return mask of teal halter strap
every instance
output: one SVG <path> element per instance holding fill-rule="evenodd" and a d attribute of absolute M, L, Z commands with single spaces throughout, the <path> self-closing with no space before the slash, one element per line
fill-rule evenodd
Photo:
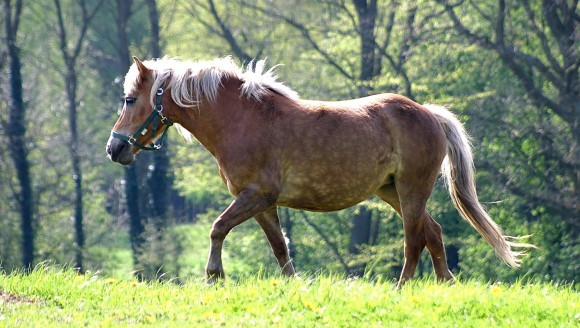
<path fill-rule="evenodd" d="M 154 137 L 157 131 L 160 122 L 168 126 L 174 125 L 172 121 L 162 114 L 163 109 L 162 100 L 163 88 L 158 88 L 156 94 L 156 103 L 153 111 L 144 123 L 140 127 L 137 131 L 130 136 L 123 135 L 113 131 L 111 135 L 116 138 L 126 141 L 130 144 L 140 149 L 148 151 L 159 150 L 163 146 L 163 142 L 167 132 L 168 128 L 165 129 L 162 135 L 157 143 L 151 143 L 151 146 L 146 146 L 137 142 L 137 138 L 141 135 L 144 135 L 147 131 L 147 126 L 152 122 L 152 127 L 151 136 Z"/>

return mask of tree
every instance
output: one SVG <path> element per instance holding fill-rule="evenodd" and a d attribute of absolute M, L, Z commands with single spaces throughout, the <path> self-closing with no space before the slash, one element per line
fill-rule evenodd
<path fill-rule="evenodd" d="M 580 214 L 580 88 L 578 68 L 580 61 L 580 53 L 575 42 L 578 38 L 580 17 L 577 11 L 578 1 L 561 0 L 557 1 L 544 0 L 535 2 L 521 0 L 507 3 L 503 0 L 498 0 L 495 6 L 484 7 L 472 2 L 456 2 L 440 1 L 453 24 L 454 30 L 468 42 L 497 55 L 500 60 L 513 74 L 529 98 L 535 102 L 539 116 L 555 116 L 566 125 L 565 131 L 556 126 L 561 124 L 552 120 L 545 120 L 540 128 L 529 131 L 533 138 L 543 145 L 535 150 L 552 164 L 552 169 L 546 170 L 527 165 L 527 170 L 543 177 L 543 186 L 536 188 L 529 188 L 525 180 L 530 177 L 515 178 L 488 161 L 484 165 L 486 169 L 490 170 L 499 182 L 506 185 L 513 193 L 549 208 L 560 215 L 577 234 L 579 223 L 577 219 Z M 458 12 L 469 12 L 476 15 L 478 23 L 485 28 L 472 28 L 469 22 L 474 17 L 467 17 Z M 561 147 L 556 140 L 563 136 L 570 147 Z"/>
<path fill-rule="evenodd" d="M 267 47 L 271 44 L 268 37 L 272 32 L 274 27 L 266 28 L 266 31 L 259 31 L 266 34 L 267 37 L 260 39 L 250 34 L 256 30 L 249 31 L 234 23 L 235 12 L 243 8 L 243 3 L 239 2 L 232 2 L 227 4 L 225 10 L 221 10 L 213 0 L 199 0 L 193 1 L 186 7 L 187 12 L 199 22 L 209 33 L 218 37 L 225 41 L 234 56 L 238 58 L 243 63 L 249 63 L 258 59 L 263 55 Z"/>
<path fill-rule="evenodd" d="M 85 37 L 90 23 L 104 0 L 100 0 L 93 8 L 88 8 L 85 0 L 78 3 L 81 15 L 81 20 L 78 34 L 76 38 L 72 43 L 72 47 L 69 48 L 70 41 L 64 20 L 62 5 L 60 0 L 54 0 L 54 4 L 56 9 L 59 43 L 62 57 L 65 64 L 65 72 L 62 74 L 65 81 L 65 90 L 67 98 L 69 130 L 70 130 L 69 149 L 72 165 L 72 176 L 75 184 L 74 215 L 76 256 L 75 257 L 75 266 L 80 272 L 84 272 L 83 265 L 83 255 L 85 239 L 83 228 L 83 179 L 80 155 L 79 154 L 79 142 L 77 124 L 78 108 L 77 87 L 78 89 L 77 74 L 77 62 L 82 51 Z"/>
<path fill-rule="evenodd" d="M 476 166 L 480 168 L 480 187 L 501 192 L 501 197 L 488 190 L 488 195 L 503 202 L 492 207 L 503 226 L 532 235 L 533 241 L 540 249 L 530 253 L 536 260 L 525 262 L 521 271 L 555 279 L 577 280 L 578 266 L 566 260 L 575 257 L 578 245 L 580 202 L 578 187 L 578 145 L 577 128 L 579 95 L 578 72 L 579 53 L 576 43 L 578 26 L 577 1 L 497 1 L 483 3 L 438 1 L 453 32 L 447 36 L 450 43 L 463 48 L 461 60 L 464 64 L 447 68 L 458 72 L 476 74 L 464 79 L 464 83 L 456 86 L 455 95 L 466 84 L 470 85 L 472 100 L 463 101 L 470 131 L 477 137 L 479 157 Z M 466 260 L 459 264 L 467 274 L 484 267 L 488 274 L 506 277 L 514 272 L 507 273 L 486 264 L 491 255 L 470 267 Z M 460 257 L 469 257 L 475 250 L 470 246 L 460 249 Z"/>
<path fill-rule="evenodd" d="M 299 32 L 310 47 L 315 51 L 344 78 L 358 87 L 357 96 L 364 96 L 374 92 L 389 90 L 395 92 L 403 93 L 410 98 L 414 98 L 411 82 L 405 65 L 413 54 L 412 47 L 431 37 L 436 29 L 428 25 L 431 20 L 441 15 L 441 12 L 429 12 L 433 9 L 429 4 L 425 4 L 420 12 L 417 4 L 402 4 L 398 1 L 392 0 L 385 4 L 380 4 L 375 0 L 356 0 L 346 1 L 322 1 L 323 15 L 328 15 L 324 24 L 313 24 L 309 22 L 303 22 L 298 16 L 286 14 L 288 8 L 245 3 L 250 7 L 269 16 L 279 19 Z M 357 51 L 359 60 L 355 65 L 347 60 L 330 52 L 324 44 L 325 36 L 331 33 L 337 33 L 342 36 L 357 37 L 359 44 Z M 398 79 L 402 79 L 403 87 L 389 83 L 385 85 L 381 80 L 386 75 L 392 75 Z"/>
<path fill-rule="evenodd" d="M 116 180 L 111 183 L 119 188 L 110 188 L 111 198 L 119 205 L 118 210 L 109 212 L 123 220 L 127 220 L 128 229 L 133 261 L 133 271 L 139 279 L 154 279 L 164 274 L 167 266 L 164 262 L 167 249 L 158 248 L 159 245 L 165 246 L 164 240 L 168 223 L 168 217 L 171 207 L 169 197 L 173 192 L 171 188 L 172 181 L 169 169 L 168 146 L 158 151 L 140 153 L 138 162 L 131 166 L 123 168 L 124 177 Z M 159 57 L 163 54 L 160 37 L 159 14 L 156 1 L 143 1 L 147 6 L 136 6 L 134 1 L 109 0 L 105 2 L 105 8 L 97 19 L 113 23 L 93 26 L 93 31 L 97 36 L 92 42 L 90 55 L 98 68 L 102 87 L 105 97 L 116 98 L 120 91 L 123 79 L 131 64 L 131 56 L 136 55 L 142 58 Z M 110 88 L 110 80 L 115 82 L 114 88 Z M 115 110 L 119 109 L 115 102 Z"/>
<path fill-rule="evenodd" d="M 30 175 L 30 164 L 28 158 L 28 150 L 26 144 L 26 108 L 23 98 L 23 90 L 22 67 L 20 49 L 18 45 L 18 31 L 22 9 L 22 0 L 17 0 L 13 6 L 10 0 L 5 0 L 3 4 L 6 38 L 9 66 L 10 96 L 8 122 L 1 122 L 9 140 L 9 152 L 16 169 L 20 188 L 17 195 L 20 213 L 22 237 L 22 264 L 25 269 L 31 269 L 34 260 L 33 201 L 32 183 Z"/>
<path fill-rule="evenodd" d="M 139 165 L 133 165 L 125 168 L 124 191 L 126 208 L 129 219 L 129 231 L 133 260 L 134 274 L 141 280 L 145 278 L 142 267 L 140 263 L 140 256 L 144 247 L 145 239 L 145 222 L 141 209 L 141 201 L 142 195 L 140 185 Z M 119 68 L 119 74 L 123 74 L 127 72 L 131 64 L 130 60 L 131 56 L 129 48 L 130 45 L 127 30 L 129 21 L 132 14 L 131 9 L 132 1 L 116 0 L 117 16 L 116 15 L 118 43 L 116 47 L 118 53 L 118 57 L 121 64 Z"/>
<path fill-rule="evenodd" d="M 156 241 L 161 245 L 167 224 L 168 204 L 168 199 L 171 188 L 171 181 L 168 176 L 169 164 L 168 152 L 167 147 L 163 147 L 151 154 L 151 159 L 150 172 L 147 183 L 149 187 L 149 192 L 151 199 L 151 218 Z M 155 0 L 147 0 L 147 4 L 149 16 L 149 22 L 151 30 L 151 35 L 150 50 L 153 58 L 159 58 L 163 55 L 160 40 L 159 14 Z M 154 263 L 151 273 L 159 277 L 164 275 L 165 249 L 163 248 L 153 249 L 157 254 L 159 259 L 158 263 Z"/>

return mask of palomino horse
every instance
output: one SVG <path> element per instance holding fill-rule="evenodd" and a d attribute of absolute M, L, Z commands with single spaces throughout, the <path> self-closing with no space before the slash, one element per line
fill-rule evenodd
<path fill-rule="evenodd" d="M 437 278 L 441 281 L 455 279 L 447 265 L 440 225 L 425 211 L 426 204 L 442 165 L 453 203 L 460 213 L 495 250 L 498 256 L 510 266 L 517 267 L 522 253 L 511 248 L 531 246 L 510 241 L 481 206 L 476 195 L 472 154 L 467 134 L 459 121 L 446 108 L 430 105 L 421 105 L 399 95 L 383 94 L 345 101 L 328 102 L 299 99 L 294 91 L 277 81 L 271 69 L 264 73 L 264 61 L 258 61 L 254 68 L 240 68 L 229 57 L 206 62 L 191 62 L 165 58 L 143 63 L 136 58 L 124 81 L 125 102 L 121 115 L 113 128 L 106 149 L 111 160 L 124 165 L 130 164 L 141 149 L 158 149 L 169 126 L 175 122 L 187 138 L 190 132 L 216 159 L 222 179 L 235 199 L 213 224 L 210 235 L 211 243 L 206 272 L 209 282 L 224 277 L 221 255 L 223 240 L 232 228 L 253 217 L 264 230 L 283 273 L 289 276 L 295 273 L 277 214 L 277 206 L 314 211 L 335 211 L 357 204 L 374 194 L 391 205 L 402 218 L 405 233 L 404 262 L 399 284 L 413 277 L 422 249 L 428 248 Z"/>

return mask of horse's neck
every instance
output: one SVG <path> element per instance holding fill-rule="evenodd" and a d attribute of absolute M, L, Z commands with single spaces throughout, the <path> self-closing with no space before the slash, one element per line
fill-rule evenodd
<path fill-rule="evenodd" d="M 223 142 L 231 137 L 231 133 L 239 128 L 242 118 L 241 108 L 243 107 L 246 100 L 240 97 L 238 88 L 230 88 L 226 85 L 220 90 L 215 103 L 213 104 L 204 101 L 199 108 L 189 109 L 190 116 L 188 124 L 183 126 L 193 134 L 200 143 L 214 155 L 219 152 Z"/>
<path fill-rule="evenodd" d="M 210 106 L 201 106 L 204 108 L 193 108 L 187 109 L 191 114 L 186 123 L 182 124 L 203 146 L 213 154 L 215 154 L 222 132 L 220 131 L 222 128 L 217 120 L 215 111 L 213 111 L 213 108 L 207 108 Z"/>

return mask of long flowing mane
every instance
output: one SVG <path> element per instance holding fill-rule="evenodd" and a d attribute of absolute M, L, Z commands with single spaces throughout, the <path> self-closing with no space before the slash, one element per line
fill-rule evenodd
<path fill-rule="evenodd" d="M 162 87 L 170 90 L 174 102 L 183 107 L 193 107 L 204 99 L 214 103 L 223 78 L 236 78 L 243 82 L 240 90 L 240 95 L 260 101 L 261 97 L 270 90 L 292 99 L 298 99 L 298 94 L 290 88 L 277 80 L 277 76 L 273 72 L 276 66 L 265 71 L 266 60 L 262 60 L 239 67 L 230 56 L 207 61 L 182 61 L 176 58 L 165 57 L 161 59 L 145 61 L 145 66 L 152 70 L 154 79 L 152 90 Z M 125 78 L 124 88 L 126 95 L 136 88 L 139 74 L 136 65 L 132 65 Z M 153 105 L 154 92 L 151 92 L 151 104 Z"/>

